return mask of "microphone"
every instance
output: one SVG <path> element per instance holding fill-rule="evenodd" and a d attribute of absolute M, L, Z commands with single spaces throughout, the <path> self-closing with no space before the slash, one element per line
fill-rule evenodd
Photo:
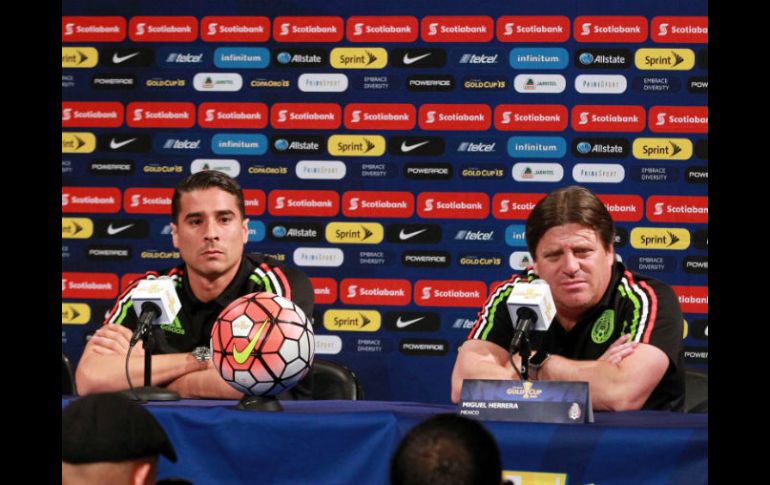
<path fill-rule="evenodd" d="M 138 341 L 149 329 L 151 325 L 171 324 L 181 308 L 181 304 L 176 294 L 174 282 L 169 278 L 159 278 L 141 280 L 131 294 L 131 301 L 139 321 L 130 341 L 130 347 L 135 346 Z"/>
<path fill-rule="evenodd" d="M 510 344 L 510 351 L 512 355 L 518 353 L 521 348 L 522 340 L 529 330 L 544 331 L 548 329 L 555 316 L 556 311 L 550 288 L 544 280 L 536 280 L 530 283 L 526 282 L 517 282 L 514 287 L 506 302 L 511 318 L 515 323 L 513 337 Z"/>

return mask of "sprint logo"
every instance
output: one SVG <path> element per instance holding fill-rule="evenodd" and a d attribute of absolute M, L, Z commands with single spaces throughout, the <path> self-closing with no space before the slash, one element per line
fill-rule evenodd
<path fill-rule="evenodd" d="M 387 65 L 388 57 L 387 51 L 383 48 L 336 48 L 331 51 L 331 66 L 338 69 L 379 69 L 383 68 Z"/>

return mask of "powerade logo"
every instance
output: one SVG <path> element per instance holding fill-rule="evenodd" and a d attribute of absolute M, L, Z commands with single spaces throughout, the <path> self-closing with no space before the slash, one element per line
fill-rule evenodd
<path fill-rule="evenodd" d="M 405 178 L 410 179 L 446 180 L 452 178 L 453 174 L 453 166 L 448 163 L 417 163 L 414 162 L 405 164 L 403 173 Z"/>
<path fill-rule="evenodd" d="M 156 152 L 173 154 L 191 154 L 196 155 L 202 153 L 208 142 L 208 136 L 200 134 L 180 133 L 169 133 L 161 136 L 157 136 L 154 140 L 154 149 Z"/>
<path fill-rule="evenodd" d="M 446 251 L 413 250 L 402 253 L 401 258 L 402 265 L 408 267 L 431 268 L 447 268 L 451 263 L 451 255 Z"/>
<path fill-rule="evenodd" d="M 526 248 L 527 245 L 525 235 L 525 226 L 520 224 L 516 224 L 514 225 L 510 225 L 506 227 L 505 234 L 505 241 L 508 246 L 515 247 L 522 247 Z"/>
<path fill-rule="evenodd" d="M 572 153 L 575 157 L 584 158 L 622 158 L 627 157 L 630 152 L 630 144 L 628 140 L 624 138 L 581 138 L 573 139 L 572 146 Z"/>
<path fill-rule="evenodd" d="M 688 90 L 691 94 L 708 94 L 708 76 L 695 76 L 697 77 L 692 77 L 687 80 L 687 84 Z"/>
<path fill-rule="evenodd" d="M 199 68 L 208 65 L 208 59 L 210 56 L 210 51 L 205 48 L 191 48 L 167 47 L 160 47 L 156 54 L 156 61 L 160 67 L 169 68 Z"/>
<path fill-rule="evenodd" d="M 266 136 L 259 134 L 216 134 L 212 139 L 212 151 L 217 154 L 264 155 L 267 151 L 267 140 Z"/>
<path fill-rule="evenodd" d="M 248 223 L 248 242 L 259 242 L 265 239 L 266 232 L 264 223 L 260 221 L 254 221 L 250 220 Z"/>
<path fill-rule="evenodd" d="M 91 82 L 91 87 L 96 90 L 125 90 L 137 88 L 138 79 L 136 75 L 132 74 L 106 74 L 104 75 L 93 75 Z"/>
<path fill-rule="evenodd" d="M 683 259 L 682 266 L 683 270 L 687 273 L 696 274 L 708 274 L 708 257 L 704 256 L 688 256 Z"/>
<path fill-rule="evenodd" d="M 700 184 L 708 184 L 708 169 L 707 165 L 702 167 L 688 167 L 686 171 L 686 177 L 687 183 Z"/>
<path fill-rule="evenodd" d="M 399 344 L 399 348 L 400 352 L 406 355 L 431 356 L 443 356 L 447 354 L 449 350 L 449 345 L 448 341 L 441 339 L 402 339 Z"/>
<path fill-rule="evenodd" d="M 574 61 L 576 67 L 587 69 L 626 69 L 631 67 L 632 52 L 628 49 L 618 48 L 612 49 L 578 49 L 575 53 Z"/>
<path fill-rule="evenodd" d="M 455 77 L 450 75 L 431 74 L 433 75 L 414 75 L 407 77 L 406 86 L 409 91 L 426 92 L 443 92 L 452 91 L 455 87 Z"/>
<path fill-rule="evenodd" d="M 260 47 L 255 47 L 251 48 L 243 47 L 236 48 L 230 47 L 220 47 L 215 50 L 214 55 L 214 66 L 227 69 L 261 69 L 267 67 L 270 62 L 270 53 L 268 49 Z"/>
<path fill-rule="evenodd" d="M 566 49 L 562 48 L 513 48 L 509 54 L 509 62 L 511 67 L 515 69 L 540 70 L 546 70 L 563 69 L 567 67 L 569 62 L 569 55 Z"/>
<path fill-rule="evenodd" d="M 676 270 L 676 259 L 672 256 L 652 256 L 647 255 L 643 256 L 634 256 L 628 259 L 628 266 L 635 271 L 644 273 L 661 272 L 671 272 Z"/>
<path fill-rule="evenodd" d="M 87 259 L 99 261 L 123 261 L 130 260 L 132 256 L 132 248 L 125 246 L 91 245 L 87 247 L 85 252 Z"/>
<path fill-rule="evenodd" d="M 516 136 L 509 138 L 507 148 L 509 156 L 513 158 L 547 158 L 549 159 L 562 158 L 566 155 L 566 142 L 564 138 L 560 137 L 521 137 Z"/>

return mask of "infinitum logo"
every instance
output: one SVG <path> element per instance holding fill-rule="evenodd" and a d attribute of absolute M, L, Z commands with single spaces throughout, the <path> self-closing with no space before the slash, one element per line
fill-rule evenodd
<path fill-rule="evenodd" d="M 196 40 L 198 35 L 198 19 L 192 16 L 137 16 L 131 18 L 129 24 L 129 38 L 134 42 L 192 42 Z"/>
<path fill-rule="evenodd" d="M 269 193 L 268 200 L 269 214 L 276 216 L 329 217 L 337 216 L 339 210 L 339 206 L 340 198 L 337 192 L 329 190 L 274 190 Z"/>
<path fill-rule="evenodd" d="M 339 69 L 379 69 L 383 68 L 387 65 L 388 55 L 386 50 L 382 48 L 371 47 L 365 48 L 335 48 L 331 51 L 330 60 L 332 67 Z"/>
<path fill-rule="evenodd" d="M 597 196 L 604 204 L 607 208 L 614 221 L 619 222 L 636 222 L 641 220 L 643 211 L 644 204 L 642 198 L 637 195 L 619 195 L 597 194 Z"/>
<path fill-rule="evenodd" d="M 382 224 L 367 222 L 333 222 L 326 225 L 325 236 L 327 241 L 331 243 L 340 244 L 378 244 L 383 241 L 384 231 Z"/>
<path fill-rule="evenodd" d="M 354 305 L 358 304 L 384 306 L 399 306 L 408 305 L 411 300 L 411 284 L 408 280 L 402 279 L 379 279 L 347 278 L 340 281 L 340 298 L 342 302 L 348 305 Z"/>
<path fill-rule="evenodd" d="M 640 159 L 673 160 L 687 160 L 691 158 L 693 154 L 693 146 L 691 140 L 684 138 L 636 138 L 633 144 L 633 152 L 634 158 Z"/>
<path fill-rule="evenodd" d="M 208 42 L 264 42 L 269 40 L 270 36 L 270 19 L 266 17 L 256 16 L 207 16 L 202 18 L 201 23 L 201 39 Z"/>
<path fill-rule="evenodd" d="M 266 136 L 261 134 L 218 133 L 212 137 L 211 147 L 214 153 L 222 155 L 262 155 L 267 152 L 268 144 Z"/>
<path fill-rule="evenodd" d="M 708 287 L 686 286 L 672 286 L 672 288 L 677 295 L 683 313 L 700 313 L 704 314 L 708 313 Z"/>
<path fill-rule="evenodd" d="M 323 324 L 325 329 L 331 331 L 377 332 L 381 328 L 381 316 L 379 312 L 374 310 L 335 310 L 325 310 L 323 317 Z"/>
<path fill-rule="evenodd" d="M 344 20 L 340 17 L 324 16 L 302 17 L 279 17 L 274 18 L 273 25 L 273 34 L 274 40 L 281 42 L 338 42 L 342 40 L 344 33 Z"/>
<path fill-rule="evenodd" d="M 641 16 L 577 16 L 574 21 L 574 38 L 579 42 L 624 43 L 635 43 L 644 42 L 648 36 L 648 23 L 646 18 Z"/>
<path fill-rule="evenodd" d="M 565 42 L 569 39 L 570 33 L 570 20 L 565 16 L 503 16 L 498 18 L 496 27 L 497 39 L 502 42 L 536 42 L 540 43 L 551 42 Z"/>
<path fill-rule="evenodd" d="M 62 47 L 62 68 L 91 68 L 97 65 L 98 59 L 98 53 L 95 48 L 87 47 L 76 47 L 71 48 L 67 47 Z"/>
<path fill-rule="evenodd" d="M 643 106 L 581 105 L 575 105 L 572 110 L 571 122 L 573 130 L 584 132 L 590 131 L 609 132 L 641 132 L 645 127 L 646 118 Z"/>
<path fill-rule="evenodd" d="M 61 188 L 62 200 L 62 213 L 117 213 L 121 208 L 120 191 L 118 188 L 105 187 L 68 187 L 66 186 Z"/>
<path fill-rule="evenodd" d="M 199 105 L 198 110 L 198 125 L 204 128 L 225 128 L 248 129 L 260 129 L 267 126 L 268 114 L 268 108 L 266 104 L 262 103 L 247 103 L 205 102 Z"/>
<path fill-rule="evenodd" d="M 219 68 L 224 69 L 262 69 L 267 67 L 270 63 L 270 52 L 267 48 L 261 47 L 218 47 L 214 53 L 214 65 Z"/>
<path fill-rule="evenodd" d="M 491 109 L 488 105 L 480 104 L 423 104 L 419 110 L 419 125 L 422 130 L 430 131 L 434 130 L 441 131 L 485 131 L 489 129 L 492 121 L 492 114 Z"/>
<path fill-rule="evenodd" d="M 413 129 L 416 123 L 416 110 L 414 106 L 410 104 L 376 104 L 352 103 L 346 105 L 344 113 L 345 127 L 352 130 L 409 130 Z"/>
<path fill-rule="evenodd" d="M 329 154 L 337 156 L 346 156 L 375 157 L 383 155 L 385 151 L 386 145 L 384 137 L 377 135 L 333 135 L 328 140 L 327 147 Z"/>
<path fill-rule="evenodd" d="M 110 273 L 91 273 L 69 272 L 63 272 L 61 277 L 62 279 L 62 298 L 105 299 L 111 299 L 117 297 L 118 287 L 118 279 L 117 275 Z"/>
<path fill-rule="evenodd" d="M 417 202 L 418 210 L 418 215 L 422 218 L 470 219 L 485 219 L 489 214 L 489 197 L 486 193 L 472 192 L 424 192 L 419 194 Z"/>
<path fill-rule="evenodd" d="M 700 43 L 704 44 L 708 43 L 708 16 L 693 17 L 663 16 L 653 17 L 651 24 L 651 36 L 653 41 L 659 43 Z"/>
<path fill-rule="evenodd" d="M 340 106 L 335 103 L 274 103 L 271 108 L 271 127 L 279 129 L 315 129 L 334 130 L 340 127 L 342 118 L 342 111 Z"/>
<path fill-rule="evenodd" d="M 515 136 L 509 138 L 507 146 L 508 155 L 513 158 L 524 158 L 528 159 L 535 158 L 543 158 L 552 159 L 563 158 L 566 154 L 566 140 L 562 137 L 527 137 Z"/>
<path fill-rule="evenodd" d="M 518 47 L 511 50 L 509 56 L 509 65 L 515 69 L 522 70 L 543 70 L 562 69 L 566 68 L 569 62 L 569 54 L 565 48 Z"/>
<path fill-rule="evenodd" d="M 127 107 L 127 117 L 126 122 L 128 126 L 138 128 L 189 128 L 195 125 L 196 110 L 194 103 L 180 102 L 131 102 Z"/>
<path fill-rule="evenodd" d="M 487 294 L 487 288 L 485 283 L 480 281 L 425 280 L 420 280 L 415 283 L 415 304 L 419 306 L 458 307 L 468 307 L 477 308 L 482 305 Z"/>
<path fill-rule="evenodd" d="M 674 49 L 670 48 L 662 49 L 647 48 L 637 50 L 635 54 L 635 64 L 638 69 L 643 70 L 669 70 L 680 71 L 691 70 L 695 64 L 695 53 L 690 49 Z"/>
<path fill-rule="evenodd" d="M 414 195 L 410 192 L 364 191 L 348 191 L 343 194 L 342 203 L 343 214 L 347 217 L 403 218 L 410 218 L 414 213 Z"/>
<path fill-rule="evenodd" d="M 535 206 L 546 194 L 542 193 L 497 193 L 493 198 L 492 204 L 493 208 L 493 215 L 495 219 L 518 220 L 525 220 Z"/>
<path fill-rule="evenodd" d="M 632 247 L 636 249 L 680 250 L 684 250 L 690 247 L 691 238 L 689 231 L 679 228 L 665 228 L 637 227 L 631 230 L 630 238 Z"/>
<path fill-rule="evenodd" d="M 654 132 L 665 133 L 708 133 L 708 106 L 655 106 L 650 108 L 649 117 L 650 130 Z"/>
<path fill-rule="evenodd" d="M 413 42 L 417 39 L 418 33 L 418 23 L 416 18 L 412 16 L 353 16 L 348 18 L 346 31 L 348 40 L 352 42 Z"/>
<path fill-rule="evenodd" d="M 647 199 L 647 219 L 653 222 L 703 223 L 708 224 L 708 197 L 688 196 L 652 196 Z"/>
<path fill-rule="evenodd" d="M 425 16 L 421 22 L 421 36 L 423 41 L 428 42 L 487 42 L 491 41 L 494 35 L 494 22 L 492 18 L 487 16 Z"/>
<path fill-rule="evenodd" d="M 62 28 L 62 42 L 122 42 L 126 36 L 126 22 L 125 18 L 116 16 L 89 16 L 85 17 L 71 16 L 62 16 L 61 22 Z"/>
<path fill-rule="evenodd" d="M 566 106 L 560 105 L 503 105 L 496 106 L 494 114 L 494 120 L 495 128 L 502 131 L 562 131 L 566 129 L 567 125 L 568 114 Z"/>

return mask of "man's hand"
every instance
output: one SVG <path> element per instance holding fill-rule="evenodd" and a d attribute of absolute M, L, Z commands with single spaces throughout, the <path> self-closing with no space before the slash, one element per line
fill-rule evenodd
<path fill-rule="evenodd" d="M 639 343 L 637 342 L 630 341 L 630 334 L 624 334 L 613 343 L 598 360 L 608 362 L 612 364 L 618 364 L 625 358 L 632 354 Z"/>
<path fill-rule="evenodd" d="M 119 355 L 124 356 L 128 353 L 129 346 L 133 331 L 121 325 L 106 324 L 96 331 L 89 341 L 94 352 L 101 355 Z M 139 342 L 132 350 L 132 356 L 144 356 L 143 342 Z"/>

